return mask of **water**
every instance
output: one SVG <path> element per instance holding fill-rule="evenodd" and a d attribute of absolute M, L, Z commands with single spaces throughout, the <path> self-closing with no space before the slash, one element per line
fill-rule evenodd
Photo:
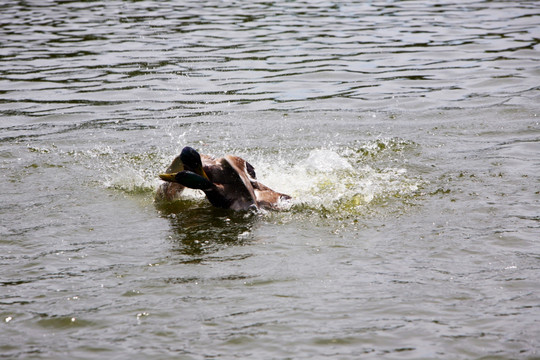
<path fill-rule="evenodd" d="M 540 267 L 539 222 L 540 127 L 539 122 L 540 7 L 537 2 L 464 1 L 460 2 L 377 1 L 363 2 L 292 1 L 106 2 L 3 2 L 0 6 L 0 169 L 0 356 L 6 358 L 34 359 L 171 358 L 179 359 L 432 358 L 473 359 L 539 358 L 540 326 L 539 272 Z M 186 144 L 218 157 L 231 152 L 250 160 L 264 184 L 295 197 L 290 209 L 284 212 L 238 213 L 211 208 L 200 193 L 190 192 L 182 202 L 154 204 L 153 191 L 160 184 L 157 176 Z"/>

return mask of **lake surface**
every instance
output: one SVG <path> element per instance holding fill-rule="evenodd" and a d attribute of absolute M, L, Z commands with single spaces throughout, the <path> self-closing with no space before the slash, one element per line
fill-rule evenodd
<path fill-rule="evenodd" d="M 168 1 L 7 1 L 0 6 L 0 358 L 21 359 L 528 359 L 540 358 L 540 2 L 534 1 Z M 193 190 L 176 203 L 155 203 L 154 190 L 160 183 L 158 176 L 186 144 L 210 155 L 238 154 L 253 164 L 262 183 L 294 197 L 291 207 L 281 212 L 235 212 L 212 208 L 201 194 Z"/>

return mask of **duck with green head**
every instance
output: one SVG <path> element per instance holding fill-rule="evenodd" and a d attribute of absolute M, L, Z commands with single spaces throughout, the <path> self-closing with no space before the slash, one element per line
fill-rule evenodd
<path fill-rule="evenodd" d="M 158 190 L 157 197 L 167 200 L 176 200 L 185 187 L 202 190 L 211 204 L 217 207 L 236 210 L 261 209 L 279 209 L 284 202 L 292 198 L 288 195 L 274 191 L 258 181 L 253 166 L 240 157 L 230 155 L 215 159 L 207 155 L 201 155 L 194 149 L 186 146 L 174 160 L 165 173 L 158 176 L 166 182 Z"/>

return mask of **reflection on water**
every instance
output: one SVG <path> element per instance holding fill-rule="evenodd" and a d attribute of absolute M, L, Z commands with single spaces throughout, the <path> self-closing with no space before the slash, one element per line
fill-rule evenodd
<path fill-rule="evenodd" d="M 257 220 L 257 215 L 250 212 L 237 212 L 225 209 L 220 209 L 195 201 L 183 200 L 170 203 L 156 203 L 156 209 L 170 221 L 171 231 L 170 239 L 173 249 L 181 254 L 196 257 L 217 251 L 222 248 L 231 245 L 238 246 L 249 242 L 252 237 L 251 233 L 253 225 Z"/>

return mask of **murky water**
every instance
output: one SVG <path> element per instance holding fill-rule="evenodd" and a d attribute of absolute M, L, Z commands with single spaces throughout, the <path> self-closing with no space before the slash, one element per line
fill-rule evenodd
<path fill-rule="evenodd" d="M 473 359 L 537 358 L 540 354 L 539 241 L 540 158 L 539 91 L 540 67 L 540 2 L 428 1 L 329 2 L 325 1 L 72 2 L 4 1 L 0 6 L 0 186 L 0 357 L 27 359 L 173 358 L 178 359 L 432 358 Z M 290 209 L 284 212 L 238 213 L 213 208 L 194 190 L 182 202 L 155 204 L 152 195 L 159 181 L 157 176 L 185 144 L 216 156 L 232 153 L 250 160 L 264 184 L 295 197 Z"/>

